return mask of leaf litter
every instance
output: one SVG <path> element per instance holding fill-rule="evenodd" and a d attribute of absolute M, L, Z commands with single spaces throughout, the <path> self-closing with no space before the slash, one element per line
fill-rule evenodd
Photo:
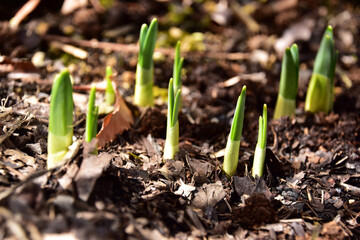
<path fill-rule="evenodd" d="M 263 102 L 275 103 L 280 60 L 276 42 L 289 40 L 289 34 L 299 27 L 306 31 L 290 36 L 298 40 L 303 53 L 303 69 L 311 69 L 311 61 L 323 22 L 324 6 L 302 17 L 303 6 L 294 5 L 286 6 L 290 11 L 287 16 L 273 9 L 274 4 L 284 4 L 281 0 L 270 3 L 255 2 L 252 15 L 244 6 L 231 6 L 225 16 L 231 18 L 234 8 L 240 21 L 223 21 L 221 27 L 214 25 L 207 26 L 207 31 L 219 33 L 205 38 L 214 51 L 210 54 L 186 54 L 186 66 L 184 106 L 180 115 L 180 151 L 174 160 L 163 162 L 162 158 L 166 121 L 166 106 L 161 103 L 152 108 L 138 109 L 129 103 L 134 79 L 120 81 L 114 112 L 100 120 L 104 125 L 98 140 L 101 147 L 98 157 L 87 154 L 96 146 L 95 142 L 81 145 L 64 166 L 50 171 L 45 171 L 48 99 L 52 74 L 64 65 L 58 61 L 46 59 L 50 64 L 46 67 L 35 67 L 27 60 L 18 61 L 18 56 L 30 56 L 34 51 L 28 43 L 28 50 L 15 49 L 16 44 L 23 47 L 14 33 L 30 26 L 20 24 L 18 30 L 4 31 L 6 24 L 0 26 L 0 31 L 8 41 L 2 46 L 13 46 L 2 51 L 6 56 L 0 64 L 1 85 L 0 94 L 6 101 L 1 108 L 0 220 L 3 236 L 21 239 L 61 238 L 86 239 L 152 239 L 227 238 L 231 239 L 278 238 L 296 238 L 343 239 L 356 238 L 359 233 L 359 192 L 360 152 L 359 95 L 358 66 L 350 61 L 342 65 L 352 82 L 350 89 L 336 77 L 336 100 L 333 113 L 311 115 L 302 111 L 306 85 L 300 85 L 296 117 L 270 122 L 265 177 L 258 179 L 249 178 L 256 141 L 257 119 Z M 136 55 L 132 44 L 122 51 L 123 45 L 117 45 L 119 52 L 103 53 L 87 40 L 64 43 L 87 49 L 88 55 L 84 65 L 70 66 L 80 89 L 94 79 L 100 79 L 109 56 L 119 59 L 117 67 L 118 74 L 135 71 Z M 222 152 L 224 148 L 235 101 L 244 84 L 249 88 L 238 170 L 235 178 L 227 179 L 221 172 Z M 142 17 L 161 14 L 153 9 L 166 6 L 166 2 L 145 2 L 154 8 L 143 9 L 139 4 L 125 1 L 113 9 L 123 9 Z M 155 64 L 156 85 L 166 87 L 171 67 L 171 58 Z M 116 14 L 101 18 L 81 19 L 88 12 L 104 13 L 95 9 L 77 13 L 77 24 L 82 24 L 80 33 L 86 33 L 87 24 L 92 21 L 122 19 Z M 79 106 L 75 121 L 75 134 L 79 140 L 84 133 L 84 110 Z M 358 21 L 346 19 L 336 25 L 340 32 L 350 32 L 359 25 Z M 242 63 L 232 60 L 233 55 L 215 54 L 249 50 L 253 52 L 240 56 L 262 56 L 258 58 L 242 58 Z M 342 56 L 352 52 L 344 37 L 339 37 L 335 31 Z M 58 30 L 59 14 L 53 14 L 47 24 Z M 251 33 L 251 21 L 257 21 L 260 27 L 258 38 Z M 334 19 L 343 18 L 349 10 L 340 6 Z M 134 37 L 126 39 L 118 36 L 119 41 L 135 43 Z M 207 9 L 197 2 L 192 7 Z M 281 18 L 293 19 L 295 21 L 281 22 Z M 70 20 L 70 16 L 60 16 L 61 20 Z M 211 41 L 226 43 L 212 46 Z M 265 19 L 270 16 L 278 16 L 273 20 Z M 303 3 L 316 7 L 318 3 Z M 246 26 L 250 29 L 238 32 Z M 192 20 L 200 15 L 187 18 Z M 14 70 L 19 74 L 9 74 Z M 143 23 L 133 19 L 139 25 Z M 197 56 L 209 56 L 201 59 Z"/>

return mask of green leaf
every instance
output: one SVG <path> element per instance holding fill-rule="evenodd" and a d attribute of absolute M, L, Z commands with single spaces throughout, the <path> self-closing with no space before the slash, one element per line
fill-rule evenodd
<path fill-rule="evenodd" d="M 261 177 L 263 175 L 263 171 L 265 163 L 266 149 L 267 128 L 267 106 L 265 103 L 263 106 L 263 115 L 259 117 L 259 124 L 258 141 L 255 150 L 253 165 L 252 171 L 252 175 L 253 177 L 257 176 Z"/>
<path fill-rule="evenodd" d="M 267 106 L 265 103 L 263 106 L 262 126 L 262 134 L 261 143 L 261 147 L 264 148 L 266 147 L 267 129 Z"/>
<path fill-rule="evenodd" d="M 334 46 L 333 31 L 331 26 L 328 26 L 323 36 L 314 64 L 314 68 L 312 76 L 309 84 L 305 101 L 305 110 L 315 113 L 321 111 L 327 113 L 331 111 L 333 107 L 334 93 L 334 79 L 337 56 Z"/>
<path fill-rule="evenodd" d="M 298 82 L 299 72 L 299 63 L 300 65 L 299 53 L 297 44 L 293 44 L 290 49 L 291 53 L 294 63 L 295 66 L 296 78 Z"/>
<path fill-rule="evenodd" d="M 181 76 L 181 68 L 183 63 L 183 59 L 180 58 L 180 41 L 178 41 L 175 50 L 174 62 L 173 71 L 174 86 L 178 86 L 182 83 L 180 82 Z"/>
<path fill-rule="evenodd" d="M 112 85 L 111 77 L 112 75 L 112 68 L 109 66 L 107 66 L 106 69 L 106 78 L 107 84 L 105 92 L 105 101 L 107 105 L 113 105 L 115 103 L 116 99 L 116 97 L 114 89 Z"/>
<path fill-rule="evenodd" d="M 279 92 L 283 97 L 287 99 L 291 99 L 295 100 L 296 98 L 298 86 L 298 70 L 299 68 L 298 63 L 299 59 L 298 56 L 297 47 L 291 48 L 293 49 L 287 48 L 285 51 L 282 63 L 282 67 L 280 81 Z"/>
<path fill-rule="evenodd" d="M 157 34 L 158 28 L 158 22 L 156 18 L 154 18 L 150 24 L 144 40 L 140 39 L 143 41 L 143 45 L 141 49 L 142 57 L 141 61 L 139 62 L 142 67 L 146 69 L 151 69 L 151 68 L 153 64 L 153 55 L 155 47 Z"/>
<path fill-rule="evenodd" d="M 180 102 L 181 95 L 181 91 L 180 88 L 177 92 L 175 99 L 173 112 L 172 115 L 172 121 L 171 126 L 173 127 L 176 123 L 178 120 L 178 114 Z"/>
<path fill-rule="evenodd" d="M 305 110 L 308 111 L 315 113 L 318 112 L 323 112 L 328 113 L 330 110 L 331 112 L 333 96 L 331 81 L 325 76 L 321 74 L 313 73 L 312 77 L 311 77 L 305 101 Z"/>
<path fill-rule="evenodd" d="M 169 82 L 168 91 L 168 124 L 169 122 L 168 127 L 170 127 L 172 126 L 173 118 L 174 101 L 174 94 L 173 83 L 173 79 L 171 78 Z"/>
<path fill-rule="evenodd" d="M 243 86 L 241 93 L 238 99 L 236 107 L 232 124 L 230 132 L 230 139 L 234 141 L 239 141 L 241 138 L 242 130 L 243 126 L 244 114 L 245 107 L 246 91 L 246 86 Z"/>
<path fill-rule="evenodd" d="M 257 143 L 260 147 L 262 143 L 263 125 L 263 120 L 262 116 L 259 116 L 259 126 L 258 135 L 258 139 Z"/>
<path fill-rule="evenodd" d="M 48 169 L 55 167 L 63 161 L 65 156 L 68 151 L 68 147 L 72 144 L 73 130 L 73 108 L 74 110 L 72 94 L 73 93 L 70 75 L 68 70 L 64 70 L 56 76 L 52 87 L 50 103 L 49 123 L 48 142 L 48 154 L 47 165 Z"/>
<path fill-rule="evenodd" d="M 73 108 L 72 85 L 70 75 L 67 69 L 61 72 L 56 76 L 52 87 L 50 104 L 49 127 L 49 131 L 56 135 L 64 136 L 73 131 Z"/>
<path fill-rule="evenodd" d="M 145 39 L 147 35 L 148 29 L 148 28 L 147 24 L 143 24 L 140 31 L 139 42 L 139 57 L 138 62 L 141 63 L 143 62 L 143 52 Z"/>
<path fill-rule="evenodd" d="M 330 26 L 329 25 L 324 34 L 318 51 L 315 59 L 313 72 L 316 73 L 321 74 L 331 79 L 333 70 L 332 68 L 333 66 L 334 68 L 336 59 L 336 55 L 334 47 L 333 34 L 332 27 Z"/>
<path fill-rule="evenodd" d="M 90 142 L 96 135 L 97 133 L 97 129 L 96 132 L 94 130 L 95 118 L 97 119 L 98 109 L 98 107 L 96 112 L 95 102 L 96 94 L 96 89 L 95 85 L 93 85 L 90 91 L 88 105 L 88 109 L 86 121 L 85 134 L 85 140 L 86 142 Z M 96 128 L 97 126 L 97 120 L 96 121 Z"/>

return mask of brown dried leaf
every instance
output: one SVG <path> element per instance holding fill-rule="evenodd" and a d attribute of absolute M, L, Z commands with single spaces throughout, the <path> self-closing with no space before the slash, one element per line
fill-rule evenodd
<path fill-rule="evenodd" d="M 107 153 L 102 153 L 99 155 L 90 155 L 84 158 L 82 162 L 81 166 L 75 178 L 78 193 L 81 200 L 86 201 L 88 200 L 97 180 L 100 176 L 105 168 L 110 162 L 113 156 Z"/>
<path fill-rule="evenodd" d="M 213 207 L 219 202 L 226 196 L 226 194 L 221 183 L 222 182 L 215 182 L 217 183 L 205 184 L 202 187 L 198 188 L 198 192 L 196 193 L 195 197 L 192 202 L 192 204 L 196 207 L 204 210 L 209 206 Z"/>
<path fill-rule="evenodd" d="M 249 177 L 242 177 L 234 176 L 234 182 L 235 190 L 239 197 L 241 197 L 244 195 L 249 195 L 249 196 L 255 193 L 261 193 L 269 199 L 273 198 L 272 194 L 268 188 L 265 181 L 263 177 L 259 178 L 258 177 L 254 183 Z"/>
<path fill-rule="evenodd" d="M 134 120 L 131 110 L 127 106 L 124 100 L 121 96 L 117 89 L 115 82 L 113 80 L 113 87 L 116 93 L 116 97 L 115 108 L 113 112 L 107 115 L 104 119 L 104 121 L 101 129 L 97 135 L 98 142 L 98 146 L 101 147 L 105 146 L 108 143 L 114 140 L 118 134 L 122 134 L 124 131 L 129 129 Z"/>

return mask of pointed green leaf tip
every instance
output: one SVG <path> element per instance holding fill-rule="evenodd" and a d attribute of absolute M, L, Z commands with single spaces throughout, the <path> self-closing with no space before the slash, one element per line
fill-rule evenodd
<path fill-rule="evenodd" d="M 282 67 L 280 80 L 279 91 L 274 113 L 274 119 L 278 119 L 284 116 L 290 116 L 295 113 L 296 103 L 296 99 L 298 87 L 299 65 L 299 54 L 297 45 L 293 43 L 292 47 L 285 50 L 282 62 Z"/>
<path fill-rule="evenodd" d="M 298 87 L 299 62 L 299 54 L 298 49 L 296 44 L 293 44 L 291 48 L 287 48 L 284 53 L 284 55 L 282 63 L 282 68 L 280 80 L 279 92 L 284 98 L 289 99 L 296 100 L 297 91 Z"/>
<path fill-rule="evenodd" d="M 48 159 L 47 164 L 48 168 L 52 168 L 56 166 L 60 163 L 68 150 L 68 147 L 72 144 L 73 130 L 73 110 L 72 85 L 70 75 L 67 69 L 56 75 L 52 88 L 51 95 L 50 105 L 49 124 L 48 147 Z"/>
<path fill-rule="evenodd" d="M 168 126 L 173 127 L 176 123 L 178 120 L 178 114 L 180 101 L 181 93 L 181 89 L 177 90 L 176 95 L 175 94 L 173 84 L 173 79 L 171 78 L 169 82 L 168 95 Z"/>
<path fill-rule="evenodd" d="M 335 67 L 337 58 L 337 54 L 334 46 L 333 31 L 331 26 L 328 26 L 323 36 L 314 64 L 314 69 L 310 81 L 307 92 L 305 103 L 305 110 L 315 113 L 318 112 L 323 112 L 327 113 L 331 111 L 333 107 L 334 93 L 333 94 L 334 87 L 334 83 Z"/>
<path fill-rule="evenodd" d="M 151 21 L 149 28 L 146 24 L 142 25 L 140 32 L 139 43 L 139 47 L 138 62 L 136 72 L 136 79 L 134 95 L 134 103 L 139 106 L 153 106 L 153 54 L 155 46 L 157 33 L 158 25 L 157 19 L 156 18 Z"/>
<path fill-rule="evenodd" d="M 172 159 L 176 156 L 175 155 L 179 150 L 179 132 L 178 111 L 180 102 L 181 90 L 177 90 L 176 96 L 174 93 L 173 81 L 172 77 L 169 82 L 168 93 L 168 115 L 167 119 L 166 138 L 164 149 L 164 159 Z"/>
<path fill-rule="evenodd" d="M 72 86 L 69 71 L 66 69 L 61 72 L 55 76 L 55 79 L 52 88 L 51 95 L 50 108 L 49 131 L 57 135 L 63 136 L 67 134 L 72 131 L 73 121 L 73 109 Z"/>
<path fill-rule="evenodd" d="M 105 93 L 105 100 L 106 104 L 111 105 L 113 105 L 115 103 L 116 99 L 116 97 L 114 89 L 112 85 L 112 82 L 111 77 L 113 73 L 112 70 L 113 69 L 109 66 L 107 66 L 106 69 L 105 77 L 107 82 Z"/>
<path fill-rule="evenodd" d="M 334 46 L 333 31 L 332 27 L 328 26 L 324 34 L 318 51 L 315 59 L 313 72 L 316 73 L 323 75 L 327 77 L 331 80 L 333 80 L 333 78 L 335 70 L 336 54 Z"/>
<path fill-rule="evenodd" d="M 228 137 L 225 151 L 224 158 L 223 169 L 227 176 L 233 176 L 236 171 L 238 163 L 238 158 L 242 132 L 244 116 L 245 105 L 246 91 L 246 86 L 243 86 L 241 93 L 238 99 L 231 127 L 230 133 Z"/>
<path fill-rule="evenodd" d="M 175 53 L 174 61 L 173 72 L 174 86 L 180 86 L 181 88 L 181 71 L 183 64 L 184 60 L 185 59 L 180 57 L 180 45 L 181 45 L 180 41 L 178 41 L 176 46 Z"/>
<path fill-rule="evenodd" d="M 257 144 L 262 148 L 265 148 L 266 146 L 267 128 L 267 106 L 265 103 L 263 106 L 263 115 L 259 117 L 259 127 L 258 140 Z"/>
<path fill-rule="evenodd" d="M 244 115 L 245 106 L 246 90 L 246 86 L 243 86 L 241 93 L 238 99 L 234 115 L 233 121 L 231 126 L 230 135 L 230 139 L 233 141 L 240 141 L 242 132 Z"/>
<path fill-rule="evenodd" d="M 181 77 L 181 70 L 183 65 L 184 59 L 185 58 L 180 58 L 180 45 L 181 45 L 180 41 L 178 41 L 175 50 L 174 62 L 173 69 L 173 79 L 174 93 L 177 93 L 179 89 L 180 91 L 182 86 Z M 179 110 L 181 107 L 182 103 L 181 94 L 179 100 L 180 101 L 179 106 Z"/>
<path fill-rule="evenodd" d="M 153 54 L 155 47 L 158 28 L 158 22 L 156 18 L 154 18 L 151 22 L 149 27 L 145 24 L 142 25 L 140 33 L 139 42 L 140 47 L 139 52 L 139 65 L 143 68 L 149 70 L 152 68 L 153 62 Z"/>
<path fill-rule="evenodd" d="M 253 165 L 252 172 L 252 176 L 254 177 L 259 176 L 260 178 L 263 174 L 264 166 L 265 165 L 266 149 L 267 128 L 267 106 L 265 103 L 263 106 L 263 115 L 259 117 L 259 126 L 258 141 L 255 149 Z"/>
<path fill-rule="evenodd" d="M 98 110 L 98 106 L 95 106 L 96 93 L 96 89 L 95 85 L 93 85 L 90 91 L 88 105 L 88 109 L 86 121 L 85 137 L 85 141 L 87 142 L 91 142 L 92 139 L 96 137 L 97 131 Z"/>

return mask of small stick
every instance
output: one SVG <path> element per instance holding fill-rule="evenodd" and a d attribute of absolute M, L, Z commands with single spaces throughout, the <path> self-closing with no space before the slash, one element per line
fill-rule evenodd
<path fill-rule="evenodd" d="M 11 28 L 16 29 L 19 25 L 23 19 L 24 19 L 37 7 L 41 0 L 30 0 L 24 4 L 21 8 L 10 21 L 9 24 Z"/>
<path fill-rule="evenodd" d="M 50 43 L 51 48 L 52 47 L 61 49 L 62 51 L 66 53 L 74 56 L 78 58 L 83 60 L 87 58 L 88 56 L 88 55 L 87 51 L 84 50 L 77 47 L 75 47 L 71 45 L 62 43 L 63 42 L 54 41 Z"/>
<path fill-rule="evenodd" d="M 54 41 L 69 44 L 76 45 L 82 47 L 97 49 L 108 50 L 117 52 L 128 53 L 138 53 L 138 44 L 122 44 L 118 43 L 104 42 L 92 40 L 83 40 L 73 39 L 68 37 L 53 35 L 44 35 L 43 39 L 50 42 Z M 219 52 L 215 52 L 204 51 L 200 52 L 184 52 L 185 57 L 187 56 L 197 58 L 204 58 L 204 57 L 208 58 L 224 60 L 244 60 L 250 58 L 250 53 L 234 52 L 235 53 Z M 159 52 L 172 58 L 174 57 L 173 49 L 167 48 L 156 48 L 155 52 Z"/>

